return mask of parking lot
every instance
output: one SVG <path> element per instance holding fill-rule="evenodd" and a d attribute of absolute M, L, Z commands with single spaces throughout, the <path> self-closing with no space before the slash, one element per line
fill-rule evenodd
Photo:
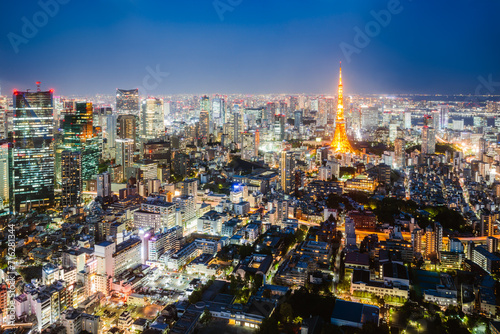
<path fill-rule="evenodd" d="M 145 285 L 136 292 L 142 294 L 160 302 L 171 303 L 181 300 L 187 299 L 187 298 L 193 290 L 190 288 L 189 283 L 196 278 L 200 279 L 203 284 L 207 279 L 198 275 L 190 275 L 178 273 L 161 273 L 158 275 L 152 276 Z"/>

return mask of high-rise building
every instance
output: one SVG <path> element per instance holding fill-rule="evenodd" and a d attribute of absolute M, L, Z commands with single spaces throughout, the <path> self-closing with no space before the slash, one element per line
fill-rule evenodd
<path fill-rule="evenodd" d="M 292 190 L 293 185 L 292 178 L 292 174 L 294 167 L 295 163 L 293 153 L 289 151 L 282 151 L 280 161 L 280 170 L 281 188 L 285 194 L 290 194 Z"/>
<path fill-rule="evenodd" d="M 11 201 L 13 209 L 17 212 L 25 212 L 35 208 L 48 208 L 54 205 L 54 162 L 53 131 L 54 127 L 53 118 L 53 90 L 48 91 L 26 92 L 14 91 L 13 102 L 14 109 L 12 138 L 13 148 L 12 171 L 10 183 Z"/>
<path fill-rule="evenodd" d="M 447 105 L 441 105 L 438 107 L 439 115 L 438 119 L 439 121 L 439 130 L 444 130 L 448 127 L 449 115 L 449 106 Z"/>
<path fill-rule="evenodd" d="M 158 98 L 148 98 L 142 101 L 141 112 L 141 128 L 142 126 L 141 137 L 142 141 L 145 142 L 149 140 L 156 139 L 164 135 L 165 131 L 164 120 L 164 109 L 163 100 Z"/>
<path fill-rule="evenodd" d="M 198 180 L 196 179 L 186 179 L 183 181 L 179 182 L 177 186 L 180 191 L 180 195 L 183 196 L 192 196 L 196 198 L 198 189 Z"/>
<path fill-rule="evenodd" d="M 285 130 L 286 116 L 283 114 L 277 114 L 279 115 L 275 115 L 275 125 L 274 123 L 275 136 L 276 140 L 283 141 L 285 138 Z"/>
<path fill-rule="evenodd" d="M 414 254 L 422 254 L 423 247 L 422 246 L 422 237 L 423 233 L 421 229 L 419 228 L 415 228 L 412 232 L 411 237 L 411 241 Z"/>
<path fill-rule="evenodd" d="M 102 198 L 111 196 L 111 177 L 110 173 L 106 172 L 98 175 L 97 176 L 96 186 L 97 190 L 97 196 L 103 197 Z"/>
<path fill-rule="evenodd" d="M 233 141 L 234 143 L 241 144 L 242 140 L 242 133 L 244 130 L 244 125 L 243 118 L 242 114 L 238 112 L 234 112 L 232 115 L 232 124 L 231 122 L 232 128 L 232 132 L 231 130 Z"/>
<path fill-rule="evenodd" d="M 121 89 L 117 89 L 116 104 L 116 109 L 119 114 L 130 114 L 137 115 L 139 112 L 139 94 L 138 89 L 126 90 Z"/>
<path fill-rule="evenodd" d="M 118 117 L 117 124 L 118 122 L 117 134 L 118 138 L 123 139 L 130 139 L 134 141 L 134 146 L 135 148 L 136 140 L 136 129 L 137 125 L 136 118 L 134 115 L 119 115 Z"/>
<path fill-rule="evenodd" d="M 436 234 L 431 225 L 428 225 L 425 231 L 426 242 L 425 253 L 426 258 L 429 258 L 433 255 L 437 255 L 436 240 Z"/>
<path fill-rule="evenodd" d="M 400 169 L 406 167 L 406 153 L 405 149 L 406 143 L 404 139 L 402 138 L 396 138 L 395 141 L 394 149 L 395 155 L 395 167 L 396 169 Z"/>
<path fill-rule="evenodd" d="M 81 203 L 82 181 L 82 155 L 81 151 L 76 151 L 64 150 L 61 155 L 61 172 L 62 186 L 61 207 L 70 207 L 79 205 Z"/>
<path fill-rule="evenodd" d="M 12 157 L 12 143 L 6 142 L 8 141 L 0 142 L 0 207 L 2 207 L 4 202 L 8 203 L 9 199 L 10 179 L 10 172 L 9 168 Z"/>
<path fill-rule="evenodd" d="M 346 242 L 346 246 L 356 246 L 356 239 L 355 226 L 355 222 L 352 218 L 346 217 L 345 220 L 345 224 Z"/>
<path fill-rule="evenodd" d="M 93 107 L 92 103 L 80 102 L 76 102 L 74 112 L 66 113 L 64 117 L 63 130 L 63 150 L 80 151 L 81 153 L 82 169 L 81 176 L 83 180 L 88 180 L 97 174 L 100 157 L 100 148 L 98 135 L 93 125 Z"/>
<path fill-rule="evenodd" d="M 398 124 L 394 123 L 390 123 L 389 126 L 389 140 L 392 144 L 395 141 L 398 136 Z"/>
<path fill-rule="evenodd" d="M 200 111 L 199 126 L 199 130 L 200 138 L 203 138 L 208 139 L 210 130 L 209 127 L 210 123 L 209 118 L 209 111 L 203 110 Z"/>
<path fill-rule="evenodd" d="M 344 112 L 343 99 L 343 88 L 341 72 L 341 67 L 339 73 L 338 95 L 337 106 L 337 110 L 335 122 L 335 128 L 334 137 L 331 146 L 335 153 L 356 153 L 356 150 L 352 146 L 347 136 L 345 124 Z"/>
<path fill-rule="evenodd" d="M 303 116 L 303 112 L 302 110 L 298 110 L 294 112 L 294 125 L 295 129 L 300 129 L 301 124 L 302 126 Z"/>
<path fill-rule="evenodd" d="M 116 139 L 116 164 L 122 166 L 123 175 L 127 175 L 125 173 L 127 167 L 131 167 L 133 162 L 134 148 L 134 141 L 131 139 Z"/>
<path fill-rule="evenodd" d="M 117 115 L 112 113 L 113 114 L 110 114 L 106 115 L 105 120 L 106 118 L 106 125 L 105 129 L 106 143 L 105 151 L 107 155 L 108 158 L 113 159 L 115 158 L 114 152 L 115 150 L 115 144 L 117 137 Z"/>
<path fill-rule="evenodd" d="M 492 236 L 488 236 L 487 239 L 487 246 L 488 252 L 492 253 L 497 252 L 498 248 L 498 243 L 499 243 L 497 238 Z"/>
<path fill-rule="evenodd" d="M 427 155 L 434 154 L 435 152 L 436 141 L 435 134 L 435 129 L 431 127 L 425 125 L 422 129 L 422 139 L 421 150 L 422 154 Z"/>
<path fill-rule="evenodd" d="M 218 95 L 216 95 L 212 100 L 212 114 L 215 121 L 220 125 L 224 124 L 226 121 L 225 102 L 224 98 L 223 98 Z"/>
<path fill-rule="evenodd" d="M 412 117 L 411 111 L 406 110 L 404 113 L 404 128 L 407 129 L 411 129 L 412 127 L 411 117 Z"/>
<path fill-rule="evenodd" d="M 260 135 L 258 130 L 253 131 L 249 131 L 242 134 L 242 144 L 241 155 L 242 159 L 247 160 L 251 160 L 258 157 L 258 151 L 260 143 Z"/>
<path fill-rule="evenodd" d="M 495 215 L 490 212 L 490 211 L 486 209 L 482 209 L 480 215 L 480 236 L 492 236 L 494 235 Z"/>

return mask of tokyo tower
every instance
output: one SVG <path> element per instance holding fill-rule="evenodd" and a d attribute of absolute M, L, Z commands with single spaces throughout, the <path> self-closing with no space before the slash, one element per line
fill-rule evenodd
<path fill-rule="evenodd" d="M 340 66 L 339 76 L 338 93 L 338 98 L 336 118 L 336 123 L 333 141 L 332 140 L 331 147 L 335 153 L 349 153 L 353 154 L 358 153 L 352 146 L 347 136 L 346 131 L 344 114 L 343 97 L 343 88 L 341 70 Z"/>

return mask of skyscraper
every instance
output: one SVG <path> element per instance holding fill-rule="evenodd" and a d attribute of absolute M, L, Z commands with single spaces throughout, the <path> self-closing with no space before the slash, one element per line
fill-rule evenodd
<path fill-rule="evenodd" d="M 82 167 L 81 178 L 84 180 L 88 180 L 97 174 L 100 155 L 99 139 L 93 125 L 93 104 L 85 102 L 76 102 L 74 113 L 65 113 L 63 127 L 63 134 L 64 138 L 63 143 L 63 148 L 68 150 L 81 152 L 81 159 Z"/>
<path fill-rule="evenodd" d="M 356 150 L 352 146 L 347 136 L 346 131 L 344 115 L 343 96 L 343 88 L 341 72 L 341 68 L 340 67 L 339 74 L 338 94 L 337 109 L 335 124 L 335 131 L 333 140 L 331 144 L 332 148 L 335 153 L 356 153 Z"/>
<path fill-rule="evenodd" d="M 116 164 L 122 166 L 123 175 L 127 175 L 125 173 L 127 167 L 131 167 L 133 162 L 134 148 L 134 140 L 126 138 L 124 139 L 117 139 L 115 149 L 116 147 Z"/>
<path fill-rule="evenodd" d="M 406 167 L 406 154 L 405 147 L 406 143 L 404 139 L 402 138 L 397 138 L 396 137 L 394 146 L 395 160 L 395 168 L 400 169 Z"/>
<path fill-rule="evenodd" d="M 223 98 L 218 95 L 216 95 L 212 100 L 212 114 L 215 121 L 220 125 L 221 125 L 226 122 L 225 109 L 225 102 L 224 98 Z"/>
<path fill-rule="evenodd" d="M 104 198 L 105 197 L 111 196 L 111 175 L 107 172 L 97 175 L 97 180 L 96 184 L 97 192 L 97 196 L 99 196 Z"/>
<path fill-rule="evenodd" d="M 6 141 L 1 141 L 0 144 L 0 208 L 4 202 L 9 202 L 9 191 L 10 175 L 9 170 L 10 162 L 12 158 L 12 144 Z"/>
<path fill-rule="evenodd" d="M 12 138 L 13 152 L 10 194 L 12 208 L 17 212 L 25 212 L 37 208 L 48 208 L 54 205 L 54 176 L 53 117 L 53 90 L 48 91 L 26 92 L 14 91 L 13 100 L 14 109 Z"/>
<path fill-rule="evenodd" d="M 203 138 L 208 139 L 209 135 L 209 112 L 205 110 L 201 110 L 200 112 L 199 125 L 199 130 L 200 138 Z"/>
<path fill-rule="evenodd" d="M 107 158 L 114 159 L 115 157 L 115 144 L 117 137 L 117 115 L 113 113 L 112 114 L 106 115 L 106 143 L 105 150 L 107 157 Z"/>
<path fill-rule="evenodd" d="M 142 129 L 141 134 L 141 138 L 143 142 L 150 140 L 159 138 L 165 134 L 164 117 L 164 109 L 163 100 L 158 98 L 148 98 L 142 101 L 141 110 L 141 125 Z"/>
<path fill-rule="evenodd" d="M 275 125 L 274 123 L 275 136 L 276 140 L 283 141 L 285 138 L 285 126 L 286 118 L 284 114 L 277 114 L 279 115 L 275 115 Z"/>
<path fill-rule="evenodd" d="M 117 134 L 118 138 L 123 139 L 129 139 L 133 140 L 134 144 L 134 148 L 135 147 L 136 141 L 136 125 L 137 127 L 136 117 L 133 115 L 119 115 L 118 117 L 117 124 L 118 122 Z"/>
<path fill-rule="evenodd" d="M 289 194 L 292 190 L 292 172 L 294 168 L 294 157 L 292 152 L 288 151 L 282 151 L 280 161 L 280 170 L 281 188 L 285 194 Z"/>
<path fill-rule="evenodd" d="M 121 89 L 117 89 L 116 102 L 116 109 L 119 114 L 130 114 L 137 115 L 139 112 L 139 94 L 138 89 L 126 90 Z"/>
<path fill-rule="evenodd" d="M 424 125 L 422 129 L 422 139 L 421 150 L 422 154 L 426 155 L 435 153 L 436 140 L 435 136 L 435 132 L 434 128 Z"/>
<path fill-rule="evenodd" d="M 78 205 L 81 201 L 82 183 L 82 153 L 79 151 L 74 151 L 66 150 L 62 152 L 61 159 L 61 172 L 62 186 L 61 207 L 71 206 L 70 207 Z"/>
<path fill-rule="evenodd" d="M 439 128 L 440 130 L 444 130 L 448 127 L 449 115 L 449 106 L 447 105 L 441 105 L 438 107 L 439 111 Z"/>
<path fill-rule="evenodd" d="M 300 130 L 300 126 L 302 125 L 303 115 L 303 111 L 301 110 L 296 110 L 294 113 L 294 125 L 295 129 Z"/>
<path fill-rule="evenodd" d="M 250 131 L 242 133 L 242 144 L 241 155 L 242 159 L 247 160 L 252 160 L 252 158 L 258 157 L 258 151 L 260 143 L 260 135 L 258 130 L 254 131 Z"/>

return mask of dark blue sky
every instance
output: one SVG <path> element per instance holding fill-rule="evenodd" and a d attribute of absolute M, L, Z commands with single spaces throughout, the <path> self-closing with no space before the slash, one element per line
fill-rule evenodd
<path fill-rule="evenodd" d="M 54 88 L 59 94 L 112 94 L 116 88 L 132 88 L 143 85 L 143 80 L 148 74 L 147 67 L 170 73 L 149 94 L 206 93 L 334 93 L 338 72 L 338 62 L 342 59 L 346 93 L 473 93 L 480 83 L 479 76 L 500 83 L 500 26 L 498 22 L 500 2 L 495 0 L 459 0 L 453 1 L 401 0 L 398 14 L 391 14 L 391 21 L 370 39 L 369 44 L 351 55 L 351 62 L 347 60 L 339 47 L 342 42 L 355 46 L 355 26 L 362 29 L 374 19 L 370 12 L 386 9 L 392 1 L 341 0 L 216 0 L 233 8 L 219 16 L 212 0 L 155 1 L 139 0 L 67 0 L 38 32 L 18 45 L 18 54 L 8 39 L 15 34 L 22 37 L 23 16 L 33 23 L 33 16 L 43 19 L 38 1 L 28 0 L 21 2 L 4 0 L 0 5 L 0 82 L 3 90 L 33 88 L 35 81 L 41 80 L 44 88 Z M 500 95 L 500 86 L 493 86 L 493 92 Z"/>

